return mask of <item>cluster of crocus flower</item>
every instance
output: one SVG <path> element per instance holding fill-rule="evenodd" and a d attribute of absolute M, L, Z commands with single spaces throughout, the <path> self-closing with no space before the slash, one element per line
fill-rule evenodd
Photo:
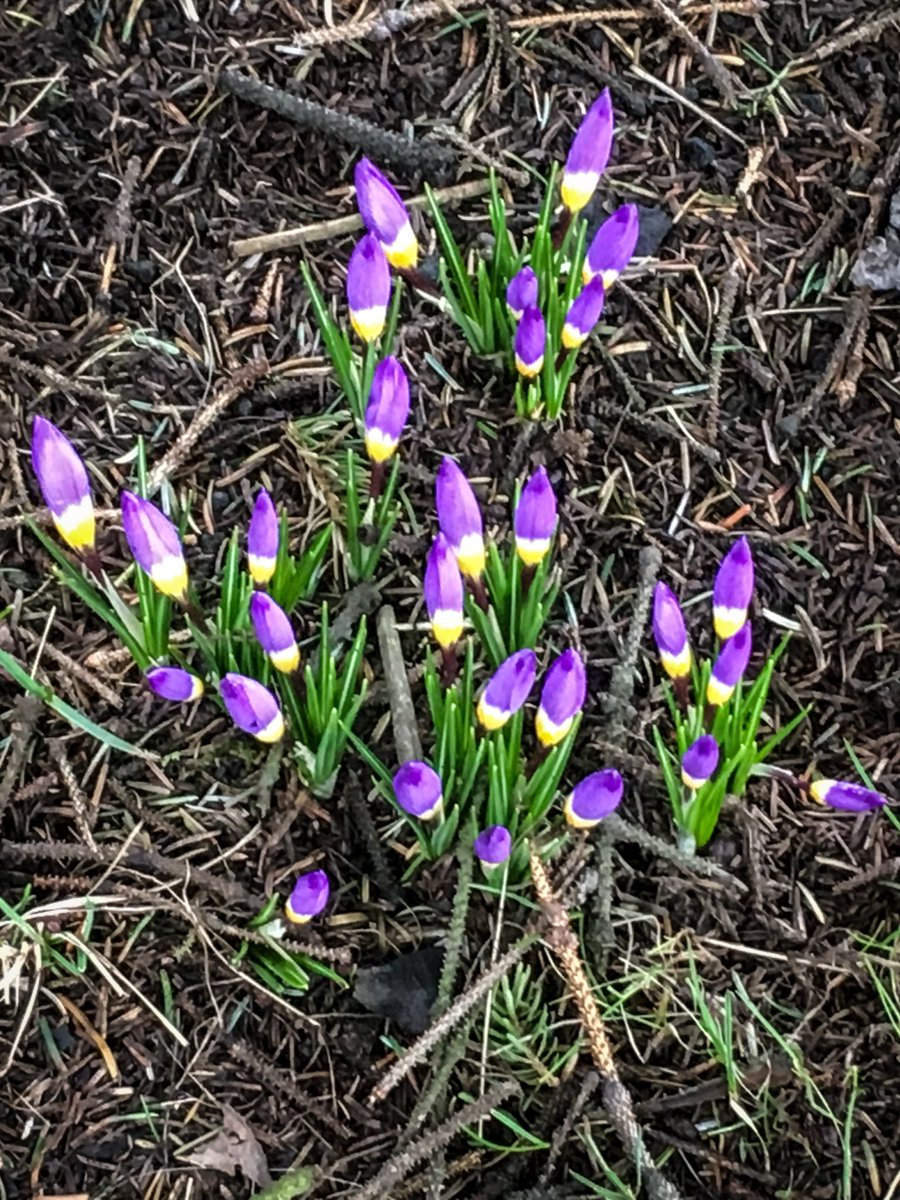
<path fill-rule="evenodd" d="M 432 545 L 426 564 L 424 583 L 424 596 L 433 634 L 442 650 L 450 653 L 462 636 L 464 625 L 465 581 L 469 583 L 479 604 L 486 609 L 490 603 L 483 579 L 486 561 L 483 520 L 479 504 L 469 480 L 455 461 L 447 456 L 439 468 L 435 483 L 435 502 L 440 530 Z M 516 554 L 527 569 L 534 570 L 549 555 L 558 520 L 557 500 L 545 468 L 540 466 L 528 479 L 520 494 L 514 513 L 513 528 Z"/>
<path fill-rule="evenodd" d="M 83 558 L 91 557 L 97 572 L 102 574 L 96 549 L 94 508 L 87 469 L 71 441 L 45 417 L 35 417 L 32 436 L 32 463 L 41 492 L 62 539 Z M 249 617 L 256 639 L 275 670 L 288 675 L 299 668 L 300 653 L 289 616 L 264 589 L 275 575 L 280 536 L 278 516 L 270 496 L 263 488 L 257 497 L 247 532 L 247 568 L 255 587 L 249 602 Z M 189 592 L 189 574 L 180 533 L 172 521 L 157 505 L 129 490 L 121 495 L 121 525 L 134 561 L 160 594 L 193 610 Z M 275 694 L 256 679 L 230 672 L 219 679 L 218 690 L 227 712 L 236 726 L 265 744 L 283 738 L 286 725 Z M 204 694 L 204 680 L 182 666 L 161 663 L 151 666 L 144 675 L 148 686 L 158 697 L 177 704 L 195 701 Z"/>
<path fill-rule="evenodd" d="M 705 691 L 706 725 L 732 699 L 747 670 L 752 648 L 752 635 L 749 614 L 754 592 L 754 563 L 748 539 L 741 537 L 730 549 L 718 567 L 713 584 L 712 605 L 713 628 L 719 641 L 718 651 L 710 669 Z M 694 669 L 694 659 L 681 606 L 671 589 L 662 581 L 656 585 L 653 603 L 653 632 L 661 663 L 683 705 L 688 705 Z M 690 794 L 697 793 L 716 776 L 721 760 L 721 748 L 712 732 L 704 732 L 687 746 L 681 758 L 681 781 Z M 856 784 L 827 779 L 809 783 L 796 779 L 797 784 L 819 802 L 850 811 L 868 811 L 882 806 L 887 802 L 881 794 Z"/>
<path fill-rule="evenodd" d="M 569 304 L 560 334 L 561 349 L 576 350 L 582 346 L 598 323 L 603 311 L 606 294 L 632 257 L 639 233 L 638 211 L 635 205 L 626 203 L 601 224 L 590 244 L 582 268 L 582 287 Z M 562 176 L 560 194 L 568 220 L 583 209 L 593 195 L 609 161 L 614 133 L 614 113 L 609 90 L 605 89 L 586 113 L 573 139 Z M 540 282 L 530 264 L 520 268 L 506 286 L 507 308 L 517 324 L 514 340 L 514 360 L 519 374 L 528 381 L 541 373 L 547 351 L 547 324 L 541 305 Z M 550 303 L 550 297 L 544 296 L 544 303 Z"/>

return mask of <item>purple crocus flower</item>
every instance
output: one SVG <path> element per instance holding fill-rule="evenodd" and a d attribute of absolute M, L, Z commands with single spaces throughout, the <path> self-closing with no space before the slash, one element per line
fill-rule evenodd
<path fill-rule="evenodd" d="M 562 741 L 571 728 L 577 714 L 582 710 L 586 696 L 586 674 L 583 662 L 576 650 L 569 648 L 558 657 L 549 669 L 543 685 L 535 726 L 536 736 L 543 746 L 553 746 Z"/>
<path fill-rule="evenodd" d="M 809 789 L 811 795 L 816 801 L 843 811 L 856 812 L 868 812 L 884 806 L 887 802 L 886 796 L 855 783 L 830 779 L 819 779 L 810 784 Z"/>
<path fill-rule="evenodd" d="M 261 647 L 277 671 L 288 674 L 298 669 L 300 661 L 300 653 L 289 617 L 284 611 L 266 592 L 254 591 L 250 600 L 249 610 L 256 637 Z"/>
<path fill-rule="evenodd" d="M 615 769 L 608 768 L 590 774 L 579 782 L 568 796 L 564 805 L 564 815 L 569 825 L 575 828 L 584 829 L 592 828 L 616 809 L 622 800 L 624 789 L 622 777 Z"/>
<path fill-rule="evenodd" d="M 746 622 L 754 588 L 754 567 L 750 547 L 746 537 L 742 537 L 731 547 L 717 570 L 713 590 L 713 620 L 716 634 L 723 641 L 733 636 Z"/>
<path fill-rule="evenodd" d="M 279 522 L 275 507 L 268 492 L 263 488 L 258 492 L 248 528 L 247 541 L 248 570 L 254 583 L 263 586 L 271 580 L 275 572 L 279 546 Z"/>
<path fill-rule="evenodd" d="M 402 765 L 393 777 L 393 788 L 396 802 L 404 812 L 423 821 L 430 821 L 441 814 L 443 803 L 442 782 L 436 771 L 425 762 L 414 760 Z"/>
<path fill-rule="evenodd" d="M 591 243 L 584 261 L 582 276 L 585 285 L 598 276 L 607 291 L 611 288 L 632 257 L 636 246 L 639 232 L 639 217 L 637 205 L 627 204 L 622 206 L 601 224 Z"/>
<path fill-rule="evenodd" d="M 378 239 L 389 263 L 399 269 L 416 267 L 418 255 L 418 245 L 406 206 L 394 187 L 370 160 L 364 157 L 356 165 L 354 175 L 357 203 L 362 220 L 368 231 Z"/>
<path fill-rule="evenodd" d="M 444 457 L 435 480 L 435 498 L 439 525 L 456 557 L 461 574 L 477 580 L 485 568 L 485 550 L 483 534 L 483 521 L 479 505 L 468 479 L 453 458 Z"/>
<path fill-rule="evenodd" d="M 506 290 L 506 302 L 512 314 L 516 321 L 520 320 L 526 309 L 537 306 L 539 295 L 539 287 L 537 278 L 531 267 L 526 265 L 522 267 L 510 281 Z"/>
<path fill-rule="evenodd" d="M 719 761 L 719 747 L 713 735 L 705 734 L 696 740 L 683 754 L 681 764 L 681 776 L 683 783 L 694 792 L 704 785 L 716 771 Z"/>
<path fill-rule="evenodd" d="M 515 362 L 518 371 L 524 378 L 533 378 L 539 374 L 543 365 L 546 340 L 546 328 L 544 318 L 539 308 L 534 305 L 525 310 L 518 324 L 514 341 Z"/>
<path fill-rule="evenodd" d="M 724 704 L 729 700 L 748 665 L 752 644 L 751 624 L 746 621 L 739 631 L 722 643 L 719 653 L 715 661 L 707 687 L 706 698 L 708 704 L 718 707 Z"/>
<path fill-rule="evenodd" d="M 395 356 L 388 356 L 380 361 L 375 369 L 364 419 L 364 437 L 367 454 L 374 463 L 388 462 L 396 450 L 410 412 L 410 387 L 408 378 L 401 364 Z"/>
<path fill-rule="evenodd" d="M 557 524 L 557 504 L 556 497 L 545 468 L 541 465 L 530 477 L 520 495 L 514 515 L 514 534 L 516 551 L 522 562 L 529 566 L 537 566 L 548 554 Z"/>
<path fill-rule="evenodd" d="M 478 834 L 474 840 L 473 847 L 475 856 L 482 865 L 486 872 L 490 873 L 509 859 L 512 846 L 512 838 L 509 830 L 504 825 L 491 825 Z"/>
<path fill-rule="evenodd" d="M 162 594 L 181 600 L 185 599 L 188 583 L 188 572 L 179 535 L 175 526 L 163 512 L 148 500 L 126 491 L 121 494 L 121 509 L 123 529 L 134 559 Z"/>
<path fill-rule="evenodd" d="M 222 678 L 219 685 L 220 694 L 231 719 L 238 728 L 264 743 L 274 743 L 280 741 L 285 731 L 284 721 L 276 696 L 255 679 L 230 672 Z"/>
<path fill-rule="evenodd" d="M 683 615 L 679 602 L 669 587 L 660 580 L 654 590 L 652 626 L 653 633 L 664 670 L 674 681 L 690 675 L 692 657 Z"/>
<path fill-rule="evenodd" d="M 330 894 L 330 883 L 325 871 L 316 870 L 299 876 L 285 904 L 284 911 L 286 918 L 293 924 L 305 924 L 323 911 L 328 902 Z"/>
<path fill-rule="evenodd" d="M 157 666 L 147 670 L 145 677 L 147 684 L 156 695 L 163 699 L 178 703 L 193 701 L 199 698 L 204 692 L 203 680 L 182 668 L 166 666 Z"/>
<path fill-rule="evenodd" d="M 584 116 L 572 142 L 566 162 L 561 183 L 561 198 L 565 207 L 573 214 L 579 212 L 590 200 L 610 157 L 614 128 L 614 113 L 609 89 L 605 89 Z"/>
<path fill-rule="evenodd" d="M 441 532 L 434 540 L 427 561 L 424 579 L 424 597 L 434 637 L 443 649 L 451 649 L 459 640 L 463 631 L 464 609 L 464 586 L 455 555 L 445 536 Z"/>
<path fill-rule="evenodd" d="M 479 699 L 476 711 L 479 722 L 486 730 L 495 730 L 504 726 L 514 714 L 521 709 L 532 689 L 536 673 L 537 659 L 533 650 L 522 649 L 509 656 L 496 670 L 487 683 Z"/>
<path fill-rule="evenodd" d="M 348 265 L 346 284 L 347 300 L 351 325 L 359 337 L 366 343 L 376 340 L 384 330 L 391 293 L 391 278 L 389 264 L 379 241 L 371 234 L 367 234 L 357 242 Z"/>
<path fill-rule="evenodd" d="M 35 416 L 32 428 L 31 451 L 32 465 L 44 500 L 50 512 L 54 525 L 62 539 L 76 552 L 92 550 L 95 542 L 95 519 L 89 480 L 85 466 L 71 442 L 54 424 L 40 416 Z"/>
<path fill-rule="evenodd" d="M 577 349 L 585 342 L 598 322 L 604 306 L 605 292 L 602 280 L 598 277 L 587 283 L 573 300 L 567 312 L 561 338 L 563 346 L 568 349 Z"/>

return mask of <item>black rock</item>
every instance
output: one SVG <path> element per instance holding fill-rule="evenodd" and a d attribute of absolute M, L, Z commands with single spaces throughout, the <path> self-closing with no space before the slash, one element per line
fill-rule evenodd
<path fill-rule="evenodd" d="M 688 164 L 696 169 L 704 169 L 712 165 L 716 159 L 716 149 L 704 139 L 697 136 L 686 138 L 685 145 L 685 158 Z"/>
<path fill-rule="evenodd" d="M 654 256 L 657 252 L 659 247 L 672 226 L 672 219 L 662 207 L 638 205 L 639 213 L 639 235 L 635 251 L 635 257 Z"/>
<path fill-rule="evenodd" d="M 430 1020 L 430 1012 L 436 998 L 444 950 L 433 946 L 402 955 L 383 964 L 359 970 L 353 996 L 369 1012 L 391 1019 L 405 1032 L 416 1035 L 424 1031 Z"/>

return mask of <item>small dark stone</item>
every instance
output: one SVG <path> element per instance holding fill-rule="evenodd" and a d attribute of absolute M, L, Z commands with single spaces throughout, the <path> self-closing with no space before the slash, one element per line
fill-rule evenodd
<path fill-rule="evenodd" d="M 430 1012 L 436 998 L 443 953 L 442 948 L 432 946 L 402 955 L 381 965 L 360 969 L 353 996 L 368 1011 L 394 1021 L 403 1031 L 414 1035 L 423 1032 L 430 1022 Z"/>
<path fill-rule="evenodd" d="M 152 260 L 142 259 L 135 260 L 129 258 L 123 262 L 123 271 L 125 275 L 144 285 L 150 285 L 156 277 L 156 266 Z"/>
<path fill-rule="evenodd" d="M 639 235 L 635 251 L 635 257 L 654 256 L 673 224 L 672 219 L 664 209 L 658 206 L 649 206 L 639 205 Z"/>
<path fill-rule="evenodd" d="M 817 92 L 806 92 L 801 94 L 798 98 L 805 106 L 809 111 L 816 115 L 824 117 L 827 113 L 828 109 L 827 102 L 825 96 Z"/>
<path fill-rule="evenodd" d="M 696 169 L 704 169 L 712 165 L 716 158 L 716 149 L 702 137 L 694 136 L 686 139 L 685 144 L 685 158 L 688 164 Z"/>

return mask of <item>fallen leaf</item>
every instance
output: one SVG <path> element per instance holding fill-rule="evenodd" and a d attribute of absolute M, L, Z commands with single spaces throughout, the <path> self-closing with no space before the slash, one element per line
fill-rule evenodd
<path fill-rule="evenodd" d="M 231 1107 L 224 1106 L 223 1128 L 208 1142 L 186 1157 L 186 1161 L 193 1166 L 221 1171 L 233 1177 L 239 1167 L 245 1177 L 257 1186 L 267 1186 L 271 1181 L 266 1156 L 254 1132 L 241 1115 Z"/>

